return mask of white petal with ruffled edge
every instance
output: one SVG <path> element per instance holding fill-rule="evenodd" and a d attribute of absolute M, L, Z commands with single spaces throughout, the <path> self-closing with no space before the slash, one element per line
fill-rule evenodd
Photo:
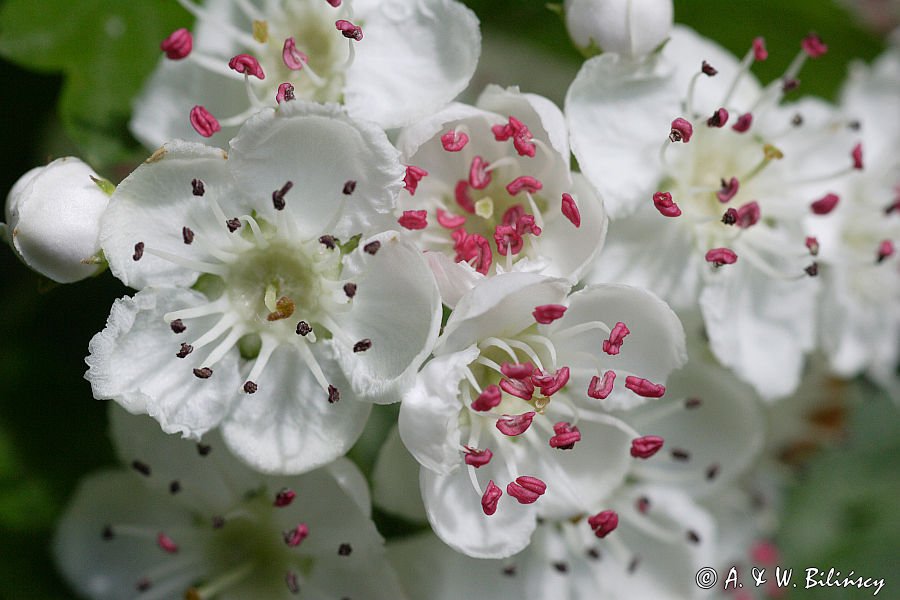
<path fill-rule="evenodd" d="M 418 483 L 419 475 L 419 464 L 406 448 L 400 436 L 398 426 L 393 426 L 379 451 L 372 473 L 373 501 L 380 509 L 413 522 L 425 522 L 427 518 Z"/>

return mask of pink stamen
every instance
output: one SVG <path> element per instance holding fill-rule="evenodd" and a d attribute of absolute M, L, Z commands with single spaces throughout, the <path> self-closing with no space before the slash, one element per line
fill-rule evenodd
<path fill-rule="evenodd" d="M 499 500 L 502 495 L 501 489 L 490 479 L 481 499 L 481 503 L 484 514 L 489 516 L 494 514 L 497 509 Z"/>
<path fill-rule="evenodd" d="M 819 243 L 816 237 L 809 236 L 811 237 L 806 237 L 805 244 L 809 252 L 813 256 L 817 256 L 819 252 L 820 248 Z"/>
<path fill-rule="evenodd" d="M 705 60 L 703 60 L 701 66 L 701 72 L 709 77 L 715 76 L 718 72 L 718 70 Z"/>
<path fill-rule="evenodd" d="M 736 122 L 732 127 L 733 130 L 739 133 L 744 133 L 749 130 L 751 126 L 753 121 L 753 117 L 752 113 L 746 113 L 739 116 Z"/>
<path fill-rule="evenodd" d="M 853 168 L 857 170 L 862 170 L 864 167 L 863 162 L 862 147 L 862 143 L 857 143 L 853 148 L 851 152 L 851 156 L 853 161 Z"/>
<path fill-rule="evenodd" d="M 709 250 L 705 255 L 705 260 L 713 264 L 717 267 L 728 264 L 732 264 L 736 262 L 738 257 L 732 250 L 722 247 L 724 248 L 717 248 Z"/>
<path fill-rule="evenodd" d="M 534 385 L 530 379 L 504 379 L 500 381 L 499 385 L 501 389 L 509 394 L 527 401 L 532 399 L 534 392 Z"/>
<path fill-rule="evenodd" d="M 157 536 L 157 544 L 159 548 L 168 553 L 173 554 L 178 552 L 179 548 L 172 538 L 160 531 Z"/>
<path fill-rule="evenodd" d="M 504 414 L 496 423 L 496 428 L 505 435 L 510 436 L 515 436 L 523 434 L 531 425 L 536 412 L 530 411 L 519 415 L 508 415 Z"/>
<path fill-rule="evenodd" d="M 542 229 L 536 225 L 534 216 L 530 214 L 525 214 L 518 218 L 515 224 L 516 232 L 520 235 L 528 234 L 529 233 L 533 235 L 538 236 L 542 233 Z"/>
<path fill-rule="evenodd" d="M 471 187 L 478 190 L 486 188 L 490 183 L 492 179 L 492 174 L 485 169 L 490 165 L 480 157 L 482 156 L 475 156 L 472 161 L 470 168 L 468 182 Z"/>
<path fill-rule="evenodd" d="M 752 201 L 738 208 L 736 212 L 736 225 L 741 228 L 748 228 L 754 225 L 759 221 L 761 214 L 760 208 L 758 202 Z"/>
<path fill-rule="evenodd" d="M 738 214 L 737 210 L 730 206 L 725 212 L 721 220 L 725 225 L 731 226 L 736 223 L 738 218 Z"/>
<path fill-rule="evenodd" d="M 405 175 L 403 180 L 405 189 L 412 195 L 415 195 L 419 183 L 428 173 L 425 169 L 412 165 L 407 165 Z"/>
<path fill-rule="evenodd" d="M 682 211 L 673 200 L 670 192 L 656 192 L 653 196 L 653 202 L 655 207 L 663 216 L 670 217 L 677 217 L 681 215 Z"/>
<path fill-rule="evenodd" d="M 707 121 L 707 125 L 710 127 L 715 127 L 719 128 L 724 127 L 728 120 L 729 114 L 727 110 L 723 107 L 715 111 L 711 117 Z"/>
<path fill-rule="evenodd" d="M 304 523 L 300 523 L 292 529 L 283 532 L 283 538 L 286 545 L 290 547 L 298 547 L 309 534 L 309 527 Z"/>
<path fill-rule="evenodd" d="M 514 227 L 507 225 L 499 225 L 495 227 L 494 238 L 499 254 L 505 256 L 508 254 L 516 255 L 521 251 L 524 245 L 524 240 Z"/>
<path fill-rule="evenodd" d="M 625 386 L 626 388 L 643 397 L 650 398 L 658 398 L 664 396 L 666 388 L 661 384 L 655 384 L 646 379 L 634 376 L 627 376 Z"/>
<path fill-rule="evenodd" d="M 557 449 L 568 450 L 573 448 L 575 444 L 581 440 L 581 435 L 579 429 L 568 422 L 561 421 L 554 424 L 553 428 L 556 435 L 552 436 L 549 440 L 550 447 Z"/>
<path fill-rule="evenodd" d="M 482 450 L 465 446 L 464 463 L 477 469 L 489 463 L 493 455 L 491 450 L 486 448 Z"/>
<path fill-rule="evenodd" d="M 232 69 L 239 73 L 256 77 L 261 80 L 265 79 L 265 74 L 258 60 L 253 56 L 246 54 L 240 54 L 235 56 L 229 61 L 228 66 Z"/>
<path fill-rule="evenodd" d="M 532 314 L 536 322 L 542 324 L 549 324 L 561 318 L 565 313 L 568 307 L 558 304 L 537 305 Z"/>
<path fill-rule="evenodd" d="M 603 375 L 602 379 L 597 376 L 593 376 L 588 386 L 587 395 L 592 398 L 602 400 L 608 397 L 613 389 L 616 375 L 612 370 L 607 370 Z"/>
<path fill-rule="evenodd" d="M 445 151 L 452 152 L 459 152 L 465 147 L 469 140 L 468 134 L 452 130 L 447 132 L 440 137 L 441 143 Z"/>
<path fill-rule="evenodd" d="M 403 227 L 410 230 L 419 230 L 427 228 L 427 214 L 425 210 L 408 210 L 403 212 L 402 216 L 396 221 Z"/>
<path fill-rule="evenodd" d="M 721 189 L 716 194 L 716 196 L 721 203 L 727 203 L 738 193 L 740 186 L 738 179 L 735 177 L 731 177 L 727 183 L 723 178 L 721 181 Z"/>
<path fill-rule="evenodd" d="M 520 380 L 530 378 L 535 371 L 534 366 L 529 362 L 524 363 L 503 363 L 501 366 L 501 372 L 508 378 Z"/>
<path fill-rule="evenodd" d="M 581 220 L 580 212 L 572 196 L 567 193 L 562 193 L 562 199 L 561 210 L 564 216 L 577 228 L 580 228 Z"/>
<path fill-rule="evenodd" d="M 476 400 L 471 403 L 472 409 L 481 412 L 485 412 L 490 410 L 500 404 L 502 395 L 501 389 L 497 385 L 491 384 L 484 389 L 479 395 Z"/>
<path fill-rule="evenodd" d="M 363 39 L 363 32 L 360 26 L 354 25 L 351 21 L 340 19 L 335 22 L 336 29 L 341 32 L 344 37 L 358 42 Z"/>
<path fill-rule="evenodd" d="M 517 499 L 520 504 L 531 504 L 538 500 L 546 491 L 547 487 L 543 481 L 535 477 L 527 476 L 521 476 L 516 478 L 515 482 L 510 482 L 507 486 L 507 493 L 511 496 Z"/>
<path fill-rule="evenodd" d="M 456 202 L 462 209 L 471 214 L 475 214 L 475 209 L 474 202 L 469 193 L 469 184 L 467 180 L 459 180 L 455 187 L 454 194 Z"/>
<path fill-rule="evenodd" d="M 649 435 L 633 439 L 631 446 L 630 453 L 632 457 L 644 459 L 650 458 L 663 447 L 664 441 L 662 437 Z"/>
<path fill-rule="evenodd" d="M 588 518 L 588 524 L 598 538 L 603 538 L 616 529 L 618 524 L 618 516 L 616 512 L 611 510 L 607 510 L 599 513 Z"/>
<path fill-rule="evenodd" d="M 276 495 L 273 504 L 274 506 L 279 508 L 289 506 L 293 501 L 296 497 L 296 493 L 292 490 L 288 488 L 282 488 Z"/>
<path fill-rule="evenodd" d="M 332 7 L 337 8 L 341 6 L 342 0 L 326 0 Z"/>
<path fill-rule="evenodd" d="M 215 133 L 222 129 L 217 119 L 203 106 L 197 105 L 192 108 L 190 112 L 190 122 L 195 131 L 203 137 L 210 137 Z"/>
<path fill-rule="evenodd" d="M 839 196 L 833 193 L 829 193 L 821 198 L 811 203 L 810 207 L 813 213 L 819 215 L 826 215 L 833 211 L 840 199 Z"/>
<path fill-rule="evenodd" d="M 564 365 L 553 374 L 543 372 L 539 372 L 533 375 L 531 379 L 533 384 L 540 388 L 542 395 L 549 397 L 561 389 L 568 383 L 570 375 L 570 369 Z"/>
<path fill-rule="evenodd" d="M 879 243 L 877 258 L 877 262 L 880 263 L 892 256 L 895 252 L 895 246 L 891 240 L 884 240 Z"/>
<path fill-rule="evenodd" d="M 801 46 L 803 50 L 809 57 L 814 59 L 822 56 L 827 52 L 828 48 L 816 34 L 811 33 L 801 41 Z"/>
<path fill-rule="evenodd" d="M 768 57 L 768 52 L 765 45 L 765 41 L 763 37 L 755 37 L 752 43 L 752 47 L 754 54 L 754 59 L 761 62 L 766 60 Z"/>
<path fill-rule="evenodd" d="M 750 555 L 755 564 L 770 565 L 777 564 L 780 560 L 780 553 L 777 547 L 774 543 L 767 541 L 759 541 L 752 545 Z"/>
<path fill-rule="evenodd" d="M 192 50 L 193 41 L 191 33 L 186 28 L 181 28 L 174 31 L 160 43 L 160 49 L 165 52 L 167 58 L 173 60 L 179 60 L 188 56 Z"/>
<path fill-rule="evenodd" d="M 468 263 L 479 273 L 486 275 L 490 269 L 492 262 L 492 252 L 488 241 L 482 236 L 478 234 L 469 234 L 462 229 L 457 229 L 451 233 L 454 243 L 454 248 L 456 252 L 455 261 Z"/>
<path fill-rule="evenodd" d="M 501 224 L 515 227 L 519 220 L 526 214 L 523 205 L 517 203 L 508 208 L 504 213 L 501 220 Z"/>
<path fill-rule="evenodd" d="M 295 99 L 294 90 L 294 86 L 290 83 L 283 83 L 279 85 L 276 96 L 276 102 L 280 104 L 287 101 L 291 101 Z"/>
<path fill-rule="evenodd" d="M 608 339 L 603 341 L 602 346 L 603 351 L 610 355 L 618 355 L 624 340 L 624 338 L 631 332 L 623 322 L 617 322 L 611 331 Z"/>
<path fill-rule="evenodd" d="M 539 180 L 531 176 L 519 176 L 506 186 L 506 190 L 510 195 L 515 196 L 523 190 L 533 194 L 542 189 L 543 185 Z"/>
<path fill-rule="evenodd" d="M 672 143 L 679 142 L 688 143 L 692 137 L 693 131 L 692 123 L 683 118 L 680 117 L 672 120 L 669 138 Z"/>
<path fill-rule="evenodd" d="M 307 55 L 296 48 L 296 42 L 294 37 L 289 37 L 285 39 L 282 52 L 283 63 L 291 70 L 301 70 L 308 63 L 309 59 Z"/>
<path fill-rule="evenodd" d="M 441 226 L 451 230 L 463 226 L 466 222 L 466 217 L 462 215 L 454 215 L 439 208 L 437 210 L 437 221 Z"/>
<path fill-rule="evenodd" d="M 497 141 L 506 141 L 512 138 L 514 147 L 520 156 L 534 157 L 536 152 L 536 146 L 532 141 L 533 135 L 525 124 L 514 117 L 510 115 L 508 124 L 502 125 L 494 125 L 491 129 Z"/>

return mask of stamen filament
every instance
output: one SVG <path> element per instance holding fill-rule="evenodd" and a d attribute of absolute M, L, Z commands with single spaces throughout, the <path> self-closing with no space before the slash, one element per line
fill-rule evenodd
<path fill-rule="evenodd" d="M 511 358 L 513 362 L 519 362 L 518 357 L 512 347 L 502 340 L 494 337 L 487 337 L 480 343 L 478 347 L 483 350 L 490 347 L 496 347 L 507 353 Z"/>
<path fill-rule="evenodd" d="M 261 345 L 259 353 L 256 358 L 249 374 L 246 378 L 247 381 L 257 382 L 259 377 L 263 371 L 273 353 L 279 345 L 278 341 L 273 336 L 261 336 Z"/>
<path fill-rule="evenodd" d="M 202 273 L 212 274 L 224 277 L 228 271 L 225 265 L 218 264 L 213 264 L 201 261 L 186 258 L 164 251 L 149 247 L 145 247 L 143 252 L 161 258 L 179 266 Z"/>
<path fill-rule="evenodd" d="M 311 350 L 306 343 L 302 343 L 295 346 L 298 350 L 302 359 L 310 370 L 322 389 L 327 393 L 329 388 L 329 384 L 321 367 L 317 361 Z"/>
<path fill-rule="evenodd" d="M 229 572 L 224 573 L 217 578 L 198 588 L 190 588 L 186 594 L 185 597 L 191 600 L 208 600 L 213 598 L 221 592 L 232 587 L 248 577 L 252 573 L 255 568 L 255 563 L 251 562 L 246 562 L 235 569 Z"/>
<path fill-rule="evenodd" d="M 218 313 L 224 313 L 228 308 L 228 303 L 227 298 L 223 297 L 212 302 L 200 306 L 173 311 L 165 314 L 163 317 L 166 322 L 170 322 L 177 319 L 190 319 Z"/>
<path fill-rule="evenodd" d="M 570 326 L 553 333 L 553 338 L 569 337 L 593 330 L 597 329 L 602 331 L 607 335 L 611 334 L 611 329 L 608 325 L 601 321 L 592 321 Z"/>
<path fill-rule="evenodd" d="M 544 370 L 544 368 L 539 358 L 532 348 L 527 344 L 518 340 L 511 339 L 507 341 L 510 346 L 520 349 L 532 359 L 534 365 L 539 369 Z"/>
<path fill-rule="evenodd" d="M 236 316 L 225 313 L 216 324 L 199 338 L 191 344 L 196 350 L 201 348 L 217 339 L 234 325 L 237 320 Z"/>
<path fill-rule="evenodd" d="M 259 47 L 260 43 L 250 35 L 228 23 L 217 18 L 211 13 L 188 0 L 176 0 L 181 6 L 195 17 L 199 21 L 201 20 L 207 23 L 214 23 L 219 29 L 249 48 Z"/>
<path fill-rule="evenodd" d="M 476 392 L 480 395 L 483 391 L 470 369 L 466 367 L 464 374 L 469 383 Z M 467 405 L 471 403 L 471 396 L 469 395 L 466 403 Z M 464 393 L 468 394 L 468 389 L 464 388 Z"/>

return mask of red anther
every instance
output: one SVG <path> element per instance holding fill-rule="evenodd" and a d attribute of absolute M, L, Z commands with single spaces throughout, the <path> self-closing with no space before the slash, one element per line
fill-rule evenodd
<path fill-rule="evenodd" d="M 721 220 L 724 224 L 729 226 L 733 225 L 737 222 L 738 218 L 738 213 L 736 209 L 729 207 L 724 214 Z"/>
<path fill-rule="evenodd" d="M 814 59 L 822 56 L 827 52 L 828 48 L 816 34 L 811 33 L 802 40 L 801 45 L 802 49 L 809 57 Z"/>
<path fill-rule="evenodd" d="M 526 214 L 522 204 L 517 203 L 509 207 L 504 213 L 501 219 L 501 224 L 515 227 L 520 218 Z"/>
<path fill-rule="evenodd" d="M 492 252 L 488 241 L 482 236 L 478 234 L 469 234 L 462 229 L 457 229 L 451 233 L 454 243 L 454 248 L 456 252 L 455 261 L 468 263 L 479 273 L 486 275 L 490 269 L 492 262 Z"/>
<path fill-rule="evenodd" d="M 636 504 L 636 509 L 642 514 L 646 514 L 650 507 L 650 500 L 646 496 L 642 496 L 637 499 Z"/>
<path fill-rule="evenodd" d="M 749 130 L 751 126 L 753 121 L 753 117 L 752 113 L 746 113 L 739 116 L 736 122 L 732 127 L 733 130 L 739 133 L 744 133 Z"/>
<path fill-rule="evenodd" d="M 813 213 L 819 215 L 826 215 L 833 211 L 840 199 L 839 196 L 833 193 L 829 193 L 821 198 L 811 203 L 810 207 Z"/>
<path fill-rule="evenodd" d="M 501 366 L 501 370 L 502 374 L 511 379 L 529 379 L 535 371 L 534 366 L 529 362 L 525 363 L 503 363 Z"/>
<path fill-rule="evenodd" d="M 465 446 L 465 450 L 464 463 L 477 469 L 489 463 L 493 455 L 491 450 L 486 448 L 481 450 L 467 446 Z"/>
<path fill-rule="evenodd" d="M 217 119 L 202 106 L 198 105 L 192 108 L 190 114 L 190 122 L 195 131 L 204 137 L 210 137 L 215 133 L 222 129 Z"/>
<path fill-rule="evenodd" d="M 492 384 L 487 386 L 471 404 L 471 409 L 482 412 L 488 411 L 500 404 L 502 395 L 501 389 L 496 385 Z"/>
<path fill-rule="evenodd" d="M 819 243 L 816 237 L 809 236 L 811 237 L 806 237 L 805 244 L 809 252 L 813 256 L 817 256 L 820 248 Z"/>
<path fill-rule="evenodd" d="M 425 169 L 412 165 L 407 165 L 405 175 L 403 180 L 405 189 L 412 195 L 415 195 L 419 183 L 428 173 Z"/>
<path fill-rule="evenodd" d="M 492 177 L 491 173 L 485 170 L 490 165 L 480 156 L 475 156 L 472 161 L 470 168 L 468 182 L 471 187 L 475 189 L 484 189 L 490 184 Z M 474 213 L 474 204 L 473 211 Z"/>
<path fill-rule="evenodd" d="M 729 181 L 721 180 L 721 189 L 716 194 L 716 196 L 721 203 L 726 203 L 729 201 L 738 193 L 740 185 L 738 179 L 735 177 L 731 177 Z"/>
<path fill-rule="evenodd" d="M 534 391 L 534 385 L 530 379 L 502 379 L 499 384 L 502 390 L 509 394 L 527 401 L 532 399 Z"/>
<path fill-rule="evenodd" d="M 514 196 L 523 190 L 533 194 L 542 189 L 542 183 L 537 179 L 531 176 L 519 176 L 507 185 L 506 189 L 509 194 Z"/>
<path fill-rule="evenodd" d="M 508 124 L 499 124 L 491 126 L 491 130 L 494 135 L 496 141 L 502 142 L 503 141 L 507 141 L 514 133 L 512 127 Z"/>
<path fill-rule="evenodd" d="M 411 230 L 419 230 L 427 228 L 427 214 L 425 210 L 408 210 L 403 212 L 402 216 L 396 221 L 404 228 Z"/>
<path fill-rule="evenodd" d="M 285 507 L 291 504 L 296 497 L 296 493 L 292 490 L 288 488 L 282 488 L 276 495 L 273 504 L 276 507 Z"/>
<path fill-rule="evenodd" d="M 631 445 L 630 453 L 632 457 L 644 459 L 650 458 L 663 447 L 664 441 L 662 437 L 649 435 L 633 439 Z"/>
<path fill-rule="evenodd" d="M 304 53 L 296 48 L 296 42 L 294 37 L 289 37 L 285 39 L 283 46 L 282 56 L 285 66 L 292 70 L 302 70 L 309 60 L 308 56 Z"/>
<path fill-rule="evenodd" d="M 541 496 L 546 492 L 547 486 L 543 481 L 535 477 L 527 476 L 521 476 L 516 478 L 515 482 L 510 482 L 507 486 L 507 493 L 511 496 L 517 499 L 520 504 L 532 504 Z"/>
<path fill-rule="evenodd" d="M 616 512 L 611 510 L 607 510 L 599 513 L 588 518 L 588 524 L 598 538 L 603 538 L 617 528 L 618 522 L 618 516 Z"/>
<path fill-rule="evenodd" d="M 495 227 L 494 238 L 499 254 L 505 256 L 508 254 L 516 255 L 521 251 L 524 245 L 524 240 L 514 227 L 507 225 L 499 225 Z"/>
<path fill-rule="evenodd" d="M 289 83 L 283 83 L 279 85 L 276 96 L 276 102 L 280 104 L 287 101 L 291 101 L 295 99 L 294 90 L 294 86 Z"/>
<path fill-rule="evenodd" d="M 755 564 L 770 565 L 777 564 L 780 560 L 780 553 L 777 547 L 774 543 L 767 541 L 755 542 L 751 548 L 751 558 Z"/>
<path fill-rule="evenodd" d="M 782 82 L 782 92 L 787 93 L 799 87 L 800 83 L 800 80 L 795 78 L 785 78 Z"/>
<path fill-rule="evenodd" d="M 505 435 L 510 436 L 516 436 L 523 433 L 530 427 L 536 412 L 530 411 L 519 415 L 504 415 L 496 422 L 496 426 L 499 431 Z"/>
<path fill-rule="evenodd" d="M 326 0 L 331 6 L 337 8 L 341 6 L 342 0 Z"/>
<path fill-rule="evenodd" d="M 525 128 L 527 135 L 517 134 L 513 137 L 513 145 L 517 152 L 521 156 L 526 156 L 533 158 L 536 154 L 536 145 L 531 141 L 532 139 L 531 133 Z"/>
<path fill-rule="evenodd" d="M 512 138 L 514 147 L 520 156 L 525 156 L 534 157 L 536 152 L 536 146 L 532 141 L 533 135 L 525 124 L 514 117 L 510 115 L 508 124 L 500 125 L 494 125 L 491 129 L 497 141 L 506 141 Z"/>
<path fill-rule="evenodd" d="M 627 376 L 625 386 L 626 388 L 643 397 L 652 398 L 658 398 L 664 395 L 666 389 L 664 385 L 659 384 L 655 384 L 646 379 L 634 376 Z"/>
<path fill-rule="evenodd" d="M 562 196 L 561 210 L 564 216 L 577 228 L 579 228 L 581 223 L 581 217 L 580 212 L 572 196 L 567 193 L 563 193 Z"/>
<path fill-rule="evenodd" d="M 452 152 L 459 152 L 465 147 L 469 140 L 468 134 L 452 130 L 447 132 L 440 137 L 441 143 L 445 151 Z"/>
<path fill-rule="evenodd" d="M 818 262 L 812 262 L 811 264 L 804 268 L 804 272 L 811 277 L 814 277 L 818 275 Z"/>
<path fill-rule="evenodd" d="M 516 231 L 519 235 L 530 234 L 538 236 L 542 233 L 542 229 L 536 225 L 534 216 L 530 214 L 525 214 L 518 218 L 515 225 Z"/>
<path fill-rule="evenodd" d="M 732 264 L 736 262 L 738 257 L 732 250 L 722 247 L 724 248 L 717 248 L 709 250 L 705 255 L 705 260 L 713 264 L 717 267 L 728 264 Z"/>
<path fill-rule="evenodd" d="M 851 156 L 853 161 L 853 168 L 857 170 L 862 170 L 864 167 L 863 163 L 862 148 L 862 143 L 857 143 L 853 148 L 851 152 Z"/>
<path fill-rule="evenodd" d="M 360 26 L 354 25 L 351 21 L 340 19 L 335 22 L 336 29 L 341 32 L 344 37 L 358 42 L 363 39 L 363 32 Z"/>
<path fill-rule="evenodd" d="M 258 60 L 253 56 L 246 54 L 240 54 L 235 56 L 229 61 L 228 66 L 237 72 L 242 74 L 254 76 L 261 80 L 265 79 L 265 74 Z"/>
<path fill-rule="evenodd" d="M 752 47 L 754 55 L 754 59 L 757 61 L 765 61 L 768 57 L 768 52 L 765 45 L 765 41 L 763 37 L 755 37 L 752 43 Z"/>
<path fill-rule="evenodd" d="M 283 538 L 286 545 L 290 547 L 295 547 L 300 545 L 309 534 L 309 527 L 304 523 L 300 523 L 292 529 L 287 530 L 283 532 Z"/>
<path fill-rule="evenodd" d="M 623 322 L 617 322 L 611 331 L 608 339 L 603 341 L 602 346 L 603 351 L 610 355 L 618 355 L 625 337 L 631 332 Z"/>
<path fill-rule="evenodd" d="M 553 428 L 556 435 L 549 439 L 549 444 L 552 448 L 565 450 L 572 449 L 576 443 L 581 440 L 581 435 L 579 429 L 568 422 L 561 421 L 554 424 Z"/>
<path fill-rule="evenodd" d="M 167 58 L 174 60 L 179 60 L 188 56 L 191 52 L 193 43 L 192 35 L 186 28 L 181 28 L 174 31 L 165 39 L 160 43 L 160 49 L 165 52 Z"/>
<path fill-rule="evenodd" d="M 499 500 L 502 495 L 501 489 L 490 479 L 481 499 L 481 503 L 483 511 L 488 516 L 492 515 L 496 512 Z"/>
<path fill-rule="evenodd" d="M 177 553 L 179 549 L 178 545 L 174 541 L 171 537 L 162 532 L 157 534 L 157 545 L 164 551 L 171 554 Z"/>
<path fill-rule="evenodd" d="M 439 207 L 436 212 L 438 224 L 448 229 L 455 229 L 464 225 L 466 221 L 466 217 L 461 215 L 454 215 L 445 211 Z"/>
<path fill-rule="evenodd" d="M 672 120 L 669 138 L 671 142 L 679 142 L 688 143 L 692 137 L 693 131 L 692 123 L 683 118 L 680 117 Z"/>
<path fill-rule="evenodd" d="M 536 322 L 542 324 L 549 324 L 562 317 L 567 310 L 566 306 L 558 304 L 548 304 L 535 307 L 535 308 L 532 314 Z"/>
<path fill-rule="evenodd" d="M 893 255 L 895 251 L 895 246 L 891 240 L 884 240 L 879 243 L 877 258 L 877 262 L 880 263 Z"/>
<path fill-rule="evenodd" d="M 467 212 L 471 214 L 475 214 L 475 208 L 474 203 L 469 193 L 469 184 L 467 180 L 459 180 L 455 187 L 454 194 L 457 204 Z"/>
<path fill-rule="evenodd" d="M 707 125 L 710 127 L 715 127 L 719 128 L 724 127 L 728 120 L 729 114 L 727 110 L 723 107 L 716 110 L 713 114 L 707 121 Z"/>
<path fill-rule="evenodd" d="M 741 228 L 748 228 L 754 225 L 759 221 L 761 213 L 759 205 L 757 201 L 752 201 L 737 208 L 736 225 Z"/>
<path fill-rule="evenodd" d="M 613 389 L 616 375 L 612 370 L 607 370 L 601 378 L 597 376 L 593 376 L 588 386 L 587 395 L 592 398 L 597 399 L 606 399 L 610 394 Z"/>
<path fill-rule="evenodd" d="M 677 217 L 683 213 L 674 201 L 673 201 L 671 193 L 667 192 L 656 192 L 653 196 L 653 202 L 655 207 L 663 216 L 670 217 Z"/>
<path fill-rule="evenodd" d="M 532 383 L 540 388 L 542 395 L 547 397 L 551 396 L 564 387 L 568 383 L 570 375 L 570 369 L 564 365 L 552 375 L 544 372 L 540 372 L 532 376 Z"/>
<path fill-rule="evenodd" d="M 710 77 L 714 76 L 719 72 L 711 64 L 704 60 L 703 59 L 701 67 L 701 72 L 706 75 Z"/>

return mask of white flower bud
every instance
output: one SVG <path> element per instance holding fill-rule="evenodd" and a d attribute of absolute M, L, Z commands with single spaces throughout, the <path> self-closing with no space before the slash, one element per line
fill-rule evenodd
<path fill-rule="evenodd" d="M 565 17 L 568 31 L 576 46 L 586 51 L 592 48 L 636 58 L 649 54 L 668 38 L 673 24 L 673 0 L 565 0 Z"/>
<path fill-rule="evenodd" d="M 59 283 L 70 283 L 96 274 L 105 264 L 95 258 L 99 250 L 98 236 L 100 216 L 107 207 L 109 195 L 101 189 L 102 180 L 96 176 L 90 167 L 76 157 L 63 157 L 45 166 L 30 170 L 17 181 L 8 195 L 6 203 L 6 225 L 0 224 L 0 230 L 19 258 L 32 269 Z"/>

